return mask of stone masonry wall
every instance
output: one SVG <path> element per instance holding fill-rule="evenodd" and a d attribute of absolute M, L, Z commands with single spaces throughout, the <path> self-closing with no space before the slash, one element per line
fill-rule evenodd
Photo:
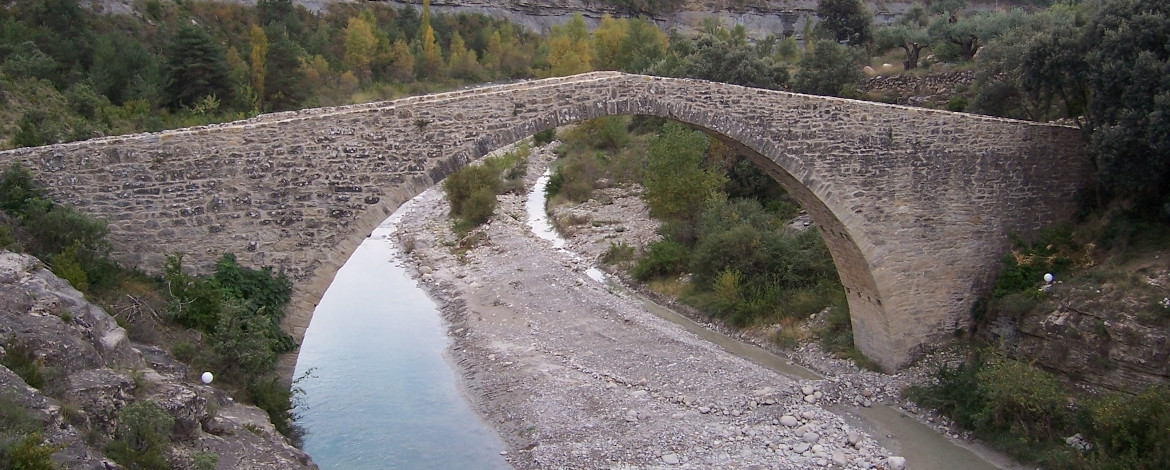
<path fill-rule="evenodd" d="M 55 199 L 109 221 L 116 257 L 125 264 L 157 272 L 168 252 L 184 252 L 186 265 L 205 272 L 223 252 L 235 252 L 244 266 L 275 265 L 294 279 L 294 305 L 285 327 L 301 339 L 314 307 L 338 269 L 369 232 L 402 203 L 475 158 L 544 129 L 604 115 L 651 114 L 696 125 L 752 153 L 757 163 L 781 182 L 805 206 L 826 239 L 848 293 L 856 341 L 864 353 L 890 370 L 908 362 L 917 350 L 945 337 L 966 324 L 972 302 L 987 288 L 1011 233 L 1026 234 L 1043 225 L 1067 219 L 1074 211 L 1073 194 L 1091 175 L 1076 129 L 979 116 L 746 88 L 702 81 L 601 72 L 360 105 L 272 114 L 229 124 L 100 139 L 0 153 L 0 165 L 17 159 L 30 167 Z"/>

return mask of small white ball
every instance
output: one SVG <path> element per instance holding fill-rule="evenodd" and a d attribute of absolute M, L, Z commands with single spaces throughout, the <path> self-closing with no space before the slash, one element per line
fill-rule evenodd
<path fill-rule="evenodd" d="M 213 374 L 210 372 L 206 372 L 202 373 L 201 378 L 202 382 L 206 384 L 210 384 L 213 380 Z"/>
<path fill-rule="evenodd" d="M 1053 274 L 1049 273 L 1045 273 L 1047 274 L 1044 274 L 1043 278 L 1046 283 L 1052 283 L 1054 279 L 1054 278 Z"/>

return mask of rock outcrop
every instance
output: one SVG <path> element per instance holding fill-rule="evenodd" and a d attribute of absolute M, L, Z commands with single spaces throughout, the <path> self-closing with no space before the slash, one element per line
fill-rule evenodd
<path fill-rule="evenodd" d="M 86 301 L 82 294 L 47 270 L 37 258 L 0 250 L 0 356 L 7 363 L 31 360 L 41 372 L 36 389 L 7 367 L 0 366 L 0 400 L 25 412 L 48 444 L 60 447 L 51 458 L 65 469 L 121 468 L 101 453 L 101 447 L 113 437 L 120 410 L 141 399 L 157 402 L 174 420 L 173 439 L 169 457 L 174 469 L 194 468 L 194 454 L 218 454 L 218 469 L 274 469 L 317 468 L 306 454 L 286 442 L 269 421 L 265 412 L 253 406 L 236 403 L 223 391 L 191 381 L 186 367 L 157 348 L 131 343 L 125 330 L 103 309 Z"/>

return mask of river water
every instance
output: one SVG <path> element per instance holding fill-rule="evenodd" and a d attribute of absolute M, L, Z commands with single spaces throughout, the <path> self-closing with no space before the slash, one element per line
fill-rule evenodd
<path fill-rule="evenodd" d="M 443 354 L 449 343 L 437 307 L 406 273 L 389 227 L 400 213 L 395 214 L 362 243 L 340 271 L 316 308 L 299 353 L 295 377 L 309 374 L 297 384 L 304 389 L 303 408 L 298 422 L 308 431 L 304 449 L 322 469 L 511 469 L 500 453 L 504 446 L 497 435 L 470 408 L 460 390 L 456 376 Z"/>

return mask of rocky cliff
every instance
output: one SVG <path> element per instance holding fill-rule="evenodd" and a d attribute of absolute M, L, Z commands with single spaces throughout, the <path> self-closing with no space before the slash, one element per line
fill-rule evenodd
<path fill-rule="evenodd" d="M 274 469 L 317 468 L 308 456 L 285 441 L 274 429 L 265 413 L 256 407 L 236 403 L 223 391 L 195 382 L 194 373 L 159 349 L 132 343 L 125 332 L 105 310 L 86 301 L 82 294 L 47 270 L 41 262 L 30 256 L 0 250 L 0 364 L 22 363 L 21 375 L 0 365 L 0 405 L 6 415 L 0 419 L 0 437 L 12 438 L 17 421 L 26 433 L 31 425 L 56 450 L 51 457 L 62 469 L 122 468 L 100 452 L 104 445 L 113 439 L 120 412 L 131 404 L 147 399 L 160 405 L 174 420 L 172 444 L 165 456 L 176 469 L 207 468 L 210 454 L 218 456 L 216 469 Z M 36 377 L 32 386 L 24 378 Z"/>

